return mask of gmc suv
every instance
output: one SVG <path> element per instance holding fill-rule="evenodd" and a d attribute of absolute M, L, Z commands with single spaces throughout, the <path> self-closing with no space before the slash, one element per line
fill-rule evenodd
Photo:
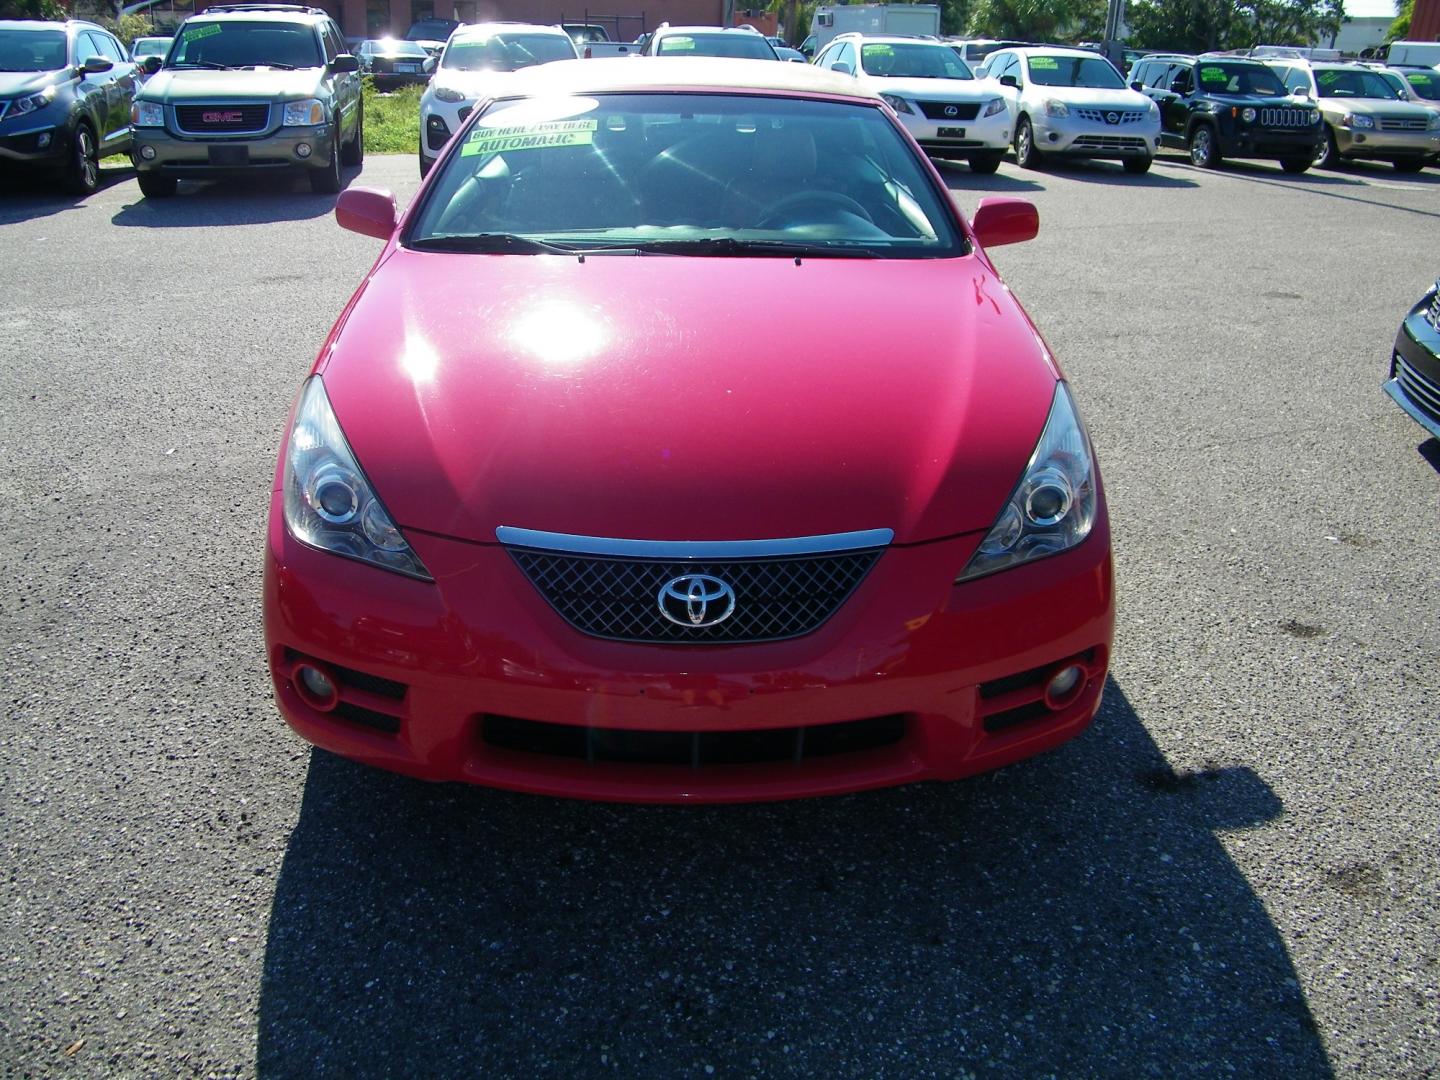
<path fill-rule="evenodd" d="M 1145 56 L 1131 69 L 1130 86 L 1150 97 L 1161 110 L 1161 146 L 1186 150 L 1195 167 L 1218 168 L 1225 158 L 1270 158 L 1278 160 L 1285 173 L 1304 173 L 1314 161 L 1324 136 L 1318 108 L 1290 97 L 1283 83 L 1266 64 L 1233 56 L 1220 57 L 1162 54 Z"/>
<path fill-rule="evenodd" d="M 152 74 L 137 97 L 132 112 L 135 145 L 132 154 L 142 193 L 149 198 L 174 195 L 178 179 L 224 176 L 256 170 L 294 170 L 307 172 L 314 192 L 335 193 L 342 187 L 341 165 L 358 166 L 363 159 L 363 110 L 358 58 L 348 53 L 337 25 L 324 10 L 289 5 L 238 4 L 213 7 L 184 21 L 163 64 L 158 57 L 147 57 L 142 66 Z"/>

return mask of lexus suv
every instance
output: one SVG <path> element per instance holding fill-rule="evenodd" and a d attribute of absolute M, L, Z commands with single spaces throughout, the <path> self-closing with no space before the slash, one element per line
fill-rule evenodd
<path fill-rule="evenodd" d="M 1286 172 L 1299 174 L 1309 169 L 1323 139 L 1320 111 L 1308 102 L 1293 100 L 1273 70 L 1261 62 L 1230 56 L 1219 56 L 1150 55 L 1137 62 L 1130 74 L 1131 88 L 1148 96 L 1161 109 L 1161 145 L 1187 151 L 1193 164 L 1200 168 L 1219 168 L 1224 158 L 1274 158 Z"/>
<path fill-rule="evenodd" d="M 129 112 L 137 84 L 136 65 L 129 61 L 120 42 L 101 27 L 87 22 L 0 21 L 0 174 L 19 168 L 61 171 L 68 192 L 83 195 L 95 191 L 99 182 L 99 159 L 108 155 L 123 152 L 130 146 Z"/>
<path fill-rule="evenodd" d="M 1288 58 L 1269 62 L 1290 92 L 1316 102 L 1324 118 L 1324 134 L 1314 162 L 1322 168 L 1334 168 L 1350 160 L 1364 159 L 1389 161 L 1400 172 L 1419 172 L 1440 148 L 1440 113 L 1422 105 L 1402 100 L 1378 72 L 1355 64 L 1317 63 Z"/>
<path fill-rule="evenodd" d="M 363 158 L 363 110 L 358 58 L 348 53 L 337 25 L 324 10 L 288 5 L 240 4 L 213 7 L 184 21 L 166 58 L 147 57 L 143 64 L 152 74 L 137 97 L 132 112 L 134 147 L 132 155 L 142 193 L 149 198 L 175 195 L 178 179 L 246 174 L 253 170 L 305 172 L 315 192 L 335 193 L 342 187 L 341 165 L 358 166 Z"/>
<path fill-rule="evenodd" d="M 929 155 L 940 158 L 965 158 L 976 173 L 995 173 L 1009 147 L 1012 128 L 1004 99 L 980 81 L 952 47 L 939 41 L 849 33 L 837 36 L 814 61 L 817 67 L 852 76 L 879 94 L 899 116 L 904 126 Z"/>

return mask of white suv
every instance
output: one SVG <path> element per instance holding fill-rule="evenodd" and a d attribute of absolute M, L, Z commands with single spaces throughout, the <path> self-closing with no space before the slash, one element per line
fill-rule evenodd
<path fill-rule="evenodd" d="M 1047 47 L 1007 49 L 992 54 L 980 72 L 988 88 L 1004 96 L 1013 126 L 1017 164 L 1029 170 L 1040 166 L 1047 156 L 1058 155 L 1122 160 L 1127 173 L 1147 173 L 1160 143 L 1161 119 L 1158 107 L 1147 96 L 1129 88 L 1112 64 L 1100 55 L 1087 50 Z"/>
<path fill-rule="evenodd" d="M 813 62 L 818 67 L 853 76 L 882 97 L 925 151 L 933 157 L 967 159 L 973 172 L 995 173 L 1010 145 L 1012 128 L 1003 97 L 977 80 L 969 67 L 948 44 L 930 39 L 848 33 L 837 36 Z"/>
<path fill-rule="evenodd" d="M 580 59 L 569 35 L 561 27 L 512 23 L 487 23 L 458 27 L 447 41 L 431 80 L 420 102 L 419 169 L 424 177 L 454 132 L 458 130 L 481 97 L 495 96 L 515 70 L 554 61 Z"/>

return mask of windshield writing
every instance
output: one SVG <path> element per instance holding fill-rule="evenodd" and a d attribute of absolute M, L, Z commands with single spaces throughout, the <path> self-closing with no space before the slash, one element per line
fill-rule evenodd
<path fill-rule="evenodd" d="M 174 68 L 195 67 L 226 68 L 263 67 L 303 68 L 319 67 L 323 64 L 313 30 L 305 25 L 282 23 L 238 22 L 187 24 L 182 30 L 165 66 Z"/>
<path fill-rule="evenodd" d="M 1124 84 L 1113 66 L 1101 57 L 1045 56 L 1029 56 L 1029 66 L 1031 81 L 1038 85 L 1117 89 L 1122 89 Z"/>

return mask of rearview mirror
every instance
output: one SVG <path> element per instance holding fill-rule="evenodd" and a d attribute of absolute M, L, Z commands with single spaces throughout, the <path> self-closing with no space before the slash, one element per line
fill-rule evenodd
<path fill-rule="evenodd" d="M 977 240 L 985 248 L 1030 240 L 1038 234 L 1038 209 L 1027 200 L 1010 197 L 988 197 L 981 199 L 971 220 L 971 226 Z"/>
<path fill-rule="evenodd" d="M 339 54 L 330 63 L 331 70 L 337 73 L 349 73 L 358 72 L 360 67 L 358 58 L 351 54 Z"/>
<path fill-rule="evenodd" d="M 114 65 L 112 61 L 98 55 L 91 55 L 84 60 L 80 66 L 80 71 L 84 74 L 95 74 L 104 73 L 112 70 Z"/>
<path fill-rule="evenodd" d="M 1014 76 L 1010 75 L 1006 75 L 999 78 L 999 85 L 1014 89 L 1019 89 L 1018 79 Z"/>
<path fill-rule="evenodd" d="M 388 241 L 395 231 L 397 219 L 397 206 L 395 197 L 390 191 L 360 186 L 348 188 L 341 192 L 336 204 L 335 212 L 337 223 L 343 228 L 365 235 Z"/>

